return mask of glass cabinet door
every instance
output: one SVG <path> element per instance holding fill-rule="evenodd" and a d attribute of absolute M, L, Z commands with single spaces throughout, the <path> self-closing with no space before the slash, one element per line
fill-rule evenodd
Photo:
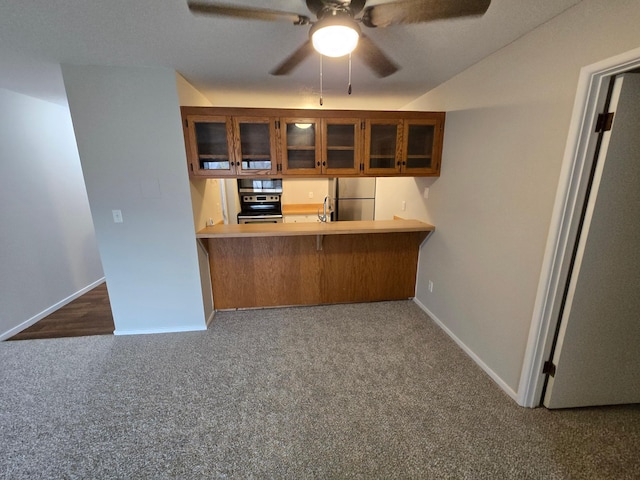
<path fill-rule="evenodd" d="M 361 155 L 361 138 L 360 119 L 347 119 L 340 118 L 336 119 L 327 119 L 323 120 L 322 173 L 337 175 L 341 175 L 358 174 L 360 169 Z"/>
<path fill-rule="evenodd" d="M 402 121 L 398 119 L 380 120 L 372 119 L 366 121 L 365 136 L 365 152 L 364 169 L 366 174 L 394 174 L 400 172 L 401 168 L 402 142 Z"/>
<path fill-rule="evenodd" d="M 237 137 L 235 140 L 236 150 L 236 158 L 239 164 L 236 168 L 238 174 L 247 174 L 251 175 L 262 174 L 276 174 L 277 168 L 275 134 L 275 119 L 266 117 L 262 118 L 250 117 L 252 118 L 234 117 L 234 123 L 235 133 Z"/>
<path fill-rule="evenodd" d="M 435 144 L 437 123 L 436 120 L 405 120 L 404 129 L 402 169 L 403 173 L 435 173 L 440 167 L 434 163 L 434 151 L 439 146 Z"/>
<path fill-rule="evenodd" d="M 283 162 L 282 169 L 283 173 L 294 174 L 312 174 L 321 172 L 321 164 L 319 127 L 320 123 L 318 119 L 306 118 L 283 118 L 281 122 L 280 132 L 282 141 L 282 150 Z"/>
<path fill-rule="evenodd" d="M 232 154 L 232 125 L 229 117 L 193 116 L 187 116 L 187 123 L 189 138 L 189 146 L 191 153 L 190 170 L 192 174 L 209 176 L 222 175 L 232 175 L 236 172 Z"/>

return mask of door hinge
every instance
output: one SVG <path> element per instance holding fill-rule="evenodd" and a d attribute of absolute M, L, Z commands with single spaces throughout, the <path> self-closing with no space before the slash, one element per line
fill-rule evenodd
<path fill-rule="evenodd" d="M 276 129 L 280 129 L 280 121 L 278 120 L 276 121 L 275 122 L 275 127 Z"/>
<path fill-rule="evenodd" d="M 597 118 L 595 132 L 598 133 L 609 131 L 611 130 L 615 112 L 610 112 L 608 113 L 603 113 L 599 114 Z"/>
<path fill-rule="evenodd" d="M 364 170 L 364 164 L 360 164 L 360 171 L 363 172 Z"/>
<path fill-rule="evenodd" d="M 365 128 L 365 122 L 363 121 L 361 121 L 361 129 L 364 130 Z"/>
<path fill-rule="evenodd" d="M 186 119 L 184 120 L 185 128 L 188 128 L 188 120 Z"/>
<path fill-rule="evenodd" d="M 552 361 L 546 361 L 543 366 L 543 369 L 541 373 L 551 375 L 549 376 L 554 377 L 556 372 L 556 367 L 553 363 Z"/>

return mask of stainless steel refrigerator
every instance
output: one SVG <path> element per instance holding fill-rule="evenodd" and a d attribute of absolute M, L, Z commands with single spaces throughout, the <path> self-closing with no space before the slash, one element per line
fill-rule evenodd
<path fill-rule="evenodd" d="M 329 187 L 329 194 L 333 201 L 332 216 L 332 221 L 359 220 L 374 220 L 375 212 L 375 202 L 376 178 L 335 178 L 330 180 Z"/>

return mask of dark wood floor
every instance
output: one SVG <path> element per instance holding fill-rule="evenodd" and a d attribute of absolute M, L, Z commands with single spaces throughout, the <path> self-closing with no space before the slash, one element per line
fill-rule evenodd
<path fill-rule="evenodd" d="M 115 328 L 106 285 L 103 283 L 55 312 L 42 319 L 35 324 L 8 340 L 20 340 L 46 338 L 53 338 L 96 335 L 112 334 Z"/>

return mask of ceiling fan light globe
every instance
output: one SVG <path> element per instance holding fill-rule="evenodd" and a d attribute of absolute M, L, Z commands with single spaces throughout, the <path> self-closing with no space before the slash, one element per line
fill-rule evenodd
<path fill-rule="evenodd" d="M 334 57 L 340 57 L 351 53 L 357 46 L 359 38 L 359 32 L 350 26 L 342 25 L 329 25 L 316 29 L 312 34 L 312 43 L 317 52 L 325 56 Z"/>

